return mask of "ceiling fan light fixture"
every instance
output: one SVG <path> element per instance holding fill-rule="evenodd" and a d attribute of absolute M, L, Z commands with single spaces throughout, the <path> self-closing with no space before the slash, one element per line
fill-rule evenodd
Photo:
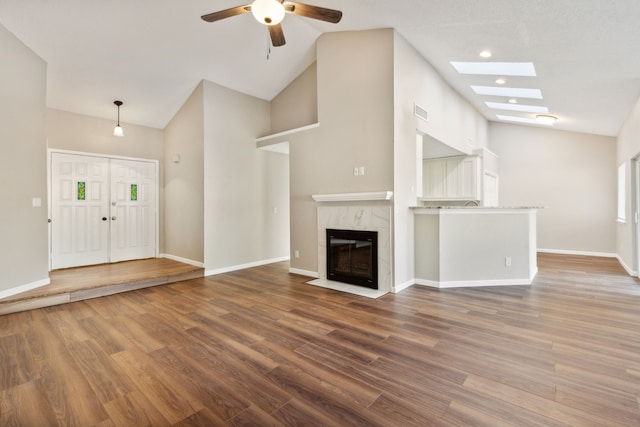
<path fill-rule="evenodd" d="M 257 21 L 268 26 L 279 24 L 284 19 L 285 13 L 285 9 L 282 3 L 277 0 L 254 0 L 251 6 L 251 11 Z"/>

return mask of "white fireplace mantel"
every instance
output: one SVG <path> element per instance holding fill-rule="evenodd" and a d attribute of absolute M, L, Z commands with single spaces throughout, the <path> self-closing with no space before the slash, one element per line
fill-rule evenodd
<path fill-rule="evenodd" d="M 312 195 L 313 200 L 317 202 L 341 202 L 364 201 L 380 201 L 391 200 L 393 193 L 392 191 L 382 191 L 380 192 L 371 192 L 349 193 L 328 194 Z"/>

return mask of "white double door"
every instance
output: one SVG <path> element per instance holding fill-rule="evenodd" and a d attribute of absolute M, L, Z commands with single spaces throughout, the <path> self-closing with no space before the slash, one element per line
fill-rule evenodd
<path fill-rule="evenodd" d="M 157 175 L 155 162 L 129 160 L 62 153 L 51 153 L 51 265 L 52 269 L 156 257 L 157 226 L 156 221 Z"/>

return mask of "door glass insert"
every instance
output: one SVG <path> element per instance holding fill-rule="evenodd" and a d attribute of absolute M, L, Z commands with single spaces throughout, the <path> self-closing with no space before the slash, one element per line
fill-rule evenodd
<path fill-rule="evenodd" d="M 81 181 L 78 181 L 77 186 L 77 200 L 86 200 L 86 183 Z"/>

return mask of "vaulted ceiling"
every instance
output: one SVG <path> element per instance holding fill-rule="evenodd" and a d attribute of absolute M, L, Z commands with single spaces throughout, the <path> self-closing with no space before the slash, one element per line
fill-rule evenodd
<path fill-rule="evenodd" d="M 202 22 L 200 15 L 244 4 L 236 0 L 30 0 L 0 0 L 0 22 L 48 63 L 48 107 L 104 118 L 115 118 L 114 99 L 125 101 L 120 114 L 122 121 L 159 128 L 164 127 L 201 80 L 205 79 L 269 101 L 315 60 L 315 41 L 323 32 L 393 28 L 422 54 L 455 89 L 491 121 L 503 112 L 487 108 L 485 101 L 505 102 L 505 98 L 475 95 L 469 85 L 495 85 L 495 76 L 468 76 L 457 74 L 450 61 L 485 61 L 477 55 L 486 48 L 492 52 L 491 62 L 533 62 L 538 76 L 508 78 L 507 86 L 541 89 L 544 99 L 526 102 L 547 107 L 558 119 L 554 128 L 616 136 L 640 93 L 640 1 L 632 0 L 310 0 L 306 3 L 342 10 L 343 18 L 339 24 L 331 24 L 288 14 L 282 24 L 287 42 L 283 47 L 272 48 L 268 59 L 268 31 L 248 13 L 213 23 Z"/>

